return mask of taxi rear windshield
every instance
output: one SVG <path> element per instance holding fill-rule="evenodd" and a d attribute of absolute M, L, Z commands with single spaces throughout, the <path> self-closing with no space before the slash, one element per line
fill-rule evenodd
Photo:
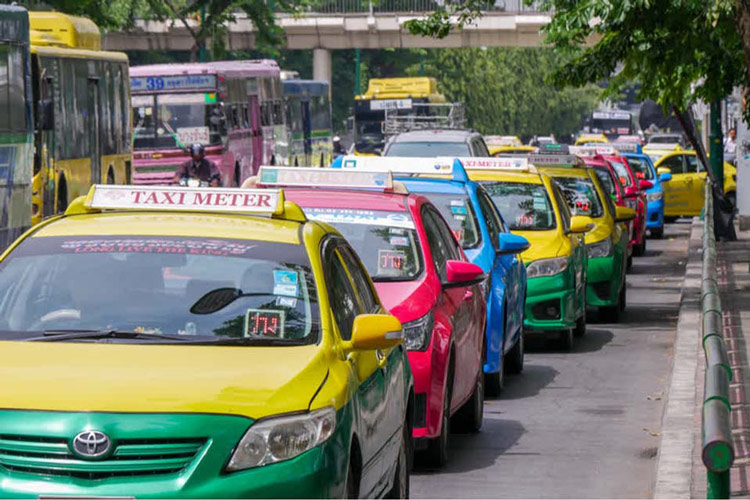
<path fill-rule="evenodd" d="M 649 181 L 654 180 L 654 174 L 646 159 L 639 157 L 627 157 L 628 164 L 633 170 L 635 174 L 638 179 L 644 179 Z"/>
<path fill-rule="evenodd" d="M 461 157 L 472 156 L 467 143 L 463 142 L 396 142 L 389 146 L 384 156 L 407 157 L 425 157 L 448 156 Z"/>
<path fill-rule="evenodd" d="M 481 234 L 478 227 L 477 217 L 468 196 L 457 194 L 427 193 L 419 193 L 431 201 L 438 209 L 446 221 L 456 238 L 464 249 L 475 248 L 481 241 Z"/>
<path fill-rule="evenodd" d="M 245 240 L 143 236 L 81 236 L 77 237 L 35 237 L 26 239 L 0 266 L 0 338 L 17 340 L 67 332 L 112 331 L 143 334 L 137 339 L 162 339 L 175 336 L 174 342 L 219 342 L 290 344 L 317 342 L 319 326 L 318 297 L 307 253 L 301 245 Z M 135 337 L 125 336 L 130 343 Z"/>
<path fill-rule="evenodd" d="M 413 281 L 421 274 L 422 264 L 419 241 L 413 220 L 407 212 L 329 208 L 303 208 L 309 220 L 318 220 L 334 225 L 352 246 L 365 266 L 373 281 Z"/>
<path fill-rule="evenodd" d="M 600 217 L 604 215 L 602 203 L 597 192 L 593 181 L 589 179 L 570 177 L 561 177 L 555 179 L 565 197 L 568 204 L 573 215 L 588 216 L 594 218 Z"/>
<path fill-rule="evenodd" d="M 615 196 L 619 193 L 615 180 L 607 169 L 603 168 L 596 168 L 595 166 L 594 171 L 602 184 L 609 194 Z"/>
<path fill-rule="evenodd" d="M 611 160 L 608 162 L 611 164 L 619 178 L 622 185 L 625 187 L 631 186 L 633 183 L 627 166 L 623 162 Z"/>
<path fill-rule="evenodd" d="M 555 215 L 546 190 L 543 185 L 526 183 L 504 183 L 487 181 L 481 183 L 495 204 L 511 230 L 547 230 L 556 228 Z"/>

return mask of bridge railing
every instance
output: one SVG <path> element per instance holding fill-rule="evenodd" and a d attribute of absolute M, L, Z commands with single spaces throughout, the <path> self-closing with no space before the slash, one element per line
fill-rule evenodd
<path fill-rule="evenodd" d="M 729 498 L 730 490 L 730 472 L 735 456 L 733 441 L 731 431 L 729 385 L 732 379 L 732 373 L 722 332 L 722 310 L 717 277 L 717 255 L 713 216 L 714 210 L 711 184 L 710 180 L 706 182 L 705 193 L 703 239 L 703 260 L 701 294 L 702 341 L 706 363 L 704 397 L 702 412 L 702 460 L 707 470 L 707 498 L 712 499 Z"/>
<path fill-rule="evenodd" d="M 412 13 L 422 13 L 434 11 L 446 4 L 446 0 L 320 0 L 309 7 L 308 12 L 312 13 L 333 15 L 370 13 L 374 14 L 397 13 L 407 14 Z M 527 5 L 523 0 L 495 0 L 494 4 L 488 7 L 488 12 L 527 13 L 540 12 L 539 6 L 540 2 L 535 2 L 531 5 Z"/>

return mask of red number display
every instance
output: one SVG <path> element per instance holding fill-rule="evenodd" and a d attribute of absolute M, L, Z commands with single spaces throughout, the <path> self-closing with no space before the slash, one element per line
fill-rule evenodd
<path fill-rule="evenodd" d="M 248 312 L 247 324 L 248 334 L 250 336 L 280 337 L 283 325 L 282 319 L 284 315 L 282 311 L 265 310 L 263 311 L 252 311 Z"/>
<path fill-rule="evenodd" d="M 402 254 L 398 252 L 390 252 L 384 251 L 380 253 L 380 269 L 388 269 L 401 270 L 403 266 L 403 261 L 404 259 Z"/>

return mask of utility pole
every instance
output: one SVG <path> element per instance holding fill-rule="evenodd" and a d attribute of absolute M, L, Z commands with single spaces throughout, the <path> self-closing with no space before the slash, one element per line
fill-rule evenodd
<path fill-rule="evenodd" d="M 199 62 L 207 62 L 207 53 L 205 45 L 205 38 L 199 43 Z M 201 28 L 202 32 L 205 24 L 206 14 L 205 5 L 202 5 L 200 10 Z"/>
<path fill-rule="evenodd" d="M 360 71 L 361 57 L 360 49 L 358 47 L 355 51 L 355 95 L 361 95 L 361 75 Z"/>
<path fill-rule="evenodd" d="M 733 222 L 735 208 L 724 195 L 724 170 L 722 116 L 722 99 L 716 99 L 711 103 L 710 116 L 709 160 L 713 183 L 714 213 L 714 229 L 716 240 L 734 241 L 737 239 Z"/>

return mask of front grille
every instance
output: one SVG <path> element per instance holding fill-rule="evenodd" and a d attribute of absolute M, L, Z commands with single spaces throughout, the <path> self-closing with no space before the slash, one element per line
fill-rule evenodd
<path fill-rule="evenodd" d="M 605 300 L 610 297 L 610 282 L 600 282 L 591 284 L 594 291 L 599 298 Z"/>
<path fill-rule="evenodd" d="M 532 307 L 532 312 L 535 319 L 542 320 L 552 320 L 559 319 L 561 316 L 560 304 L 558 300 L 554 299 L 541 302 Z"/>
<path fill-rule="evenodd" d="M 414 399 L 413 426 L 415 428 L 422 428 L 426 426 L 427 397 L 426 393 L 416 393 Z"/>
<path fill-rule="evenodd" d="M 113 443 L 114 450 L 107 458 L 99 460 L 82 460 L 72 453 L 66 439 L 13 435 L 0 435 L 0 466 L 10 471 L 43 475 L 66 476 L 88 479 L 102 479 L 110 477 L 149 475 L 177 473 L 187 467 L 206 443 L 206 439 L 125 439 Z"/>

